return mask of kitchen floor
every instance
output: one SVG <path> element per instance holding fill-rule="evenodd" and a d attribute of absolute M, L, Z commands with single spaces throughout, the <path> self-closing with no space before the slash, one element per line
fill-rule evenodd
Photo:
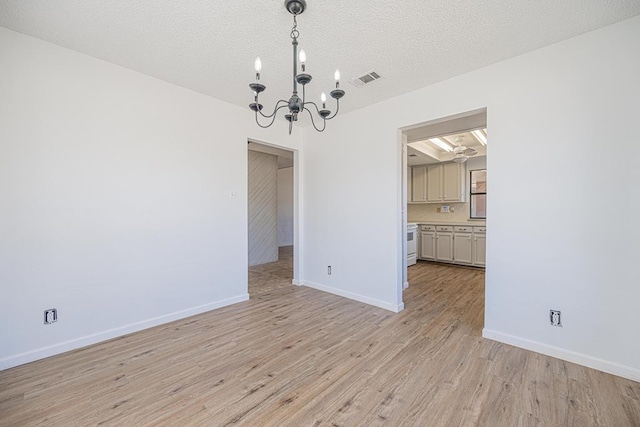
<path fill-rule="evenodd" d="M 406 308 L 416 300 L 426 298 L 432 301 L 437 307 L 446 309 L 453 312 L 458 321 L 463 314 L 474 313 L 467 321 L 471 329 L 470 335 L 480 337 L 484 323 L 484 293 L 485 269 L 418 260 L 416 265 L 407 268 L 409 287 L 403 291 L 403 300 Z M 457 290 L 452 292 L 453 287 Z"/>
<path fill-rule="evenodd" d="M 249 271 L 248 290 L 250 297 L 275 291 L 292 285 L 293 273 L 293 246 L 279 247 L 279 260 L 275 262 L 258 265 L 249 267 Z"/>

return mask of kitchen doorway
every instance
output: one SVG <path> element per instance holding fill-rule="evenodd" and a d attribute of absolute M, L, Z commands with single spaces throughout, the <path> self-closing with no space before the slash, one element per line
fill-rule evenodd
<path fill-rule="evenodd" d="M 259 142 L 248 141 L 248 191 L 247 195 L 248 207 L 248 292 L 251 297 L 277 291 L 294 283 L 295 258 L 298 253 L 295 249 L 297 217 L 296 177 L 295 152 Z"/>
<path fill-rule="evenodd" d="M 487 115 L 486 108 L 435 120 L 400 129 L 402 185 L 401 211 L 403 236 L 402 249 L 402 301 L 410 305 L 412 295 L 427 293 L 430 299 L 445 299 L 448 305 L 461 309 L 469 302 L 484 300 L 487 188 Z M 467 319 L 480 336 L 483 323 L 482 315 Z"/>

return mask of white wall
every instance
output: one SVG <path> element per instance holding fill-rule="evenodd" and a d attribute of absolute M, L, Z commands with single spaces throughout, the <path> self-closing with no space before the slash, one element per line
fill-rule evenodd
<path fill-rule="evenodd" d="M 640 209 L 638 190 L 640 171 L 630 160 L 640 156 L 640 145 L 636 140 L 640 93 L 640 16 L 581 36 L 336 118 L 323 135 L 305 131 L 305 226 L 304 283 L 393 309 L 401 307 L 401 209 L 399 128 L 485 107 L 488 112 L 488 160 L 490 198 L 488 216 L 485 336 L 507 342 L 640 380 L 640 341 L 638 337 L 640 289 L 636 268 L 640 230 L 635 219 Z M 549 326 L 549 309 L 562 309 L 564 327 Z M 327 264 L 334 264 L 333 276 L 326 273 Z M 351 158 L 361 158 L 366 152 L 366 161 L 352 162 Z"/>
<path fill-rule="evenodd" d="M 487 163 L 486 156 L 479 156 L 475 157 L 472 157 L 467 160 L 466 165 L 466 173 L 465 171 L 466 179 L 466 183 L 465 188 L 468 194 L 469 193 L 470 185 L 470 171 L 474 170 L 485 169 Z"/>
<path fill-rule="evenodd" d="M 402 252 L 398 239 L 400 232 L 400 196 L 399 177 L 401 161 L 397 127 L 388 121 L 391 114 L 383 103 L 338 117 L 327 124 L 327 129 L 321 134 L 305 130 L 305 158 L 303 162 L 305 193 L 304 201 L 305 217 L 303 231 L 305 238 L 304 277 L 303 284 L 358 300 L 394 311 L 402 310 L 401 292 L 395 286 L 402 278 L 402 262 L 398 254 Z M 332 268 L 332 275 L 326 274 L 329 264 Z M 367 160 L 354 162 L 365 156 Z"/>
<path fill-rule="evenodd" d="M 5 368 L 247 298 L 247 138 L 300 149 L 300 131 L 288 137 L 285 124 L 263 131 L 254 124 L 252 112 L 95 59 L 0 28 L 0 219 L 0 369 Z M 59 322 L 43 326 L 43 309 L 58 308 Z"/>
<path fill-rule="evenodd" d="M 294 218 L 293 214 L 294 210 L 293 197 L 293 167 L 278 169 L 277 176 L 277 203 L 278 217 L 277 221 L 278 233 L 278 247 L 293 245 L 293 228 Z"/>

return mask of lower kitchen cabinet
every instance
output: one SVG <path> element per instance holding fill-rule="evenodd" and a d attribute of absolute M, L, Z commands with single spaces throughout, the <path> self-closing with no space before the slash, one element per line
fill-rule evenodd
<path fill-rule="evenodd" d="M 478 266 L 484 267 L 486 263 L 486 227 L 474 227 L 473 244 L 473 265 Z"/>
<path fill-rule="evenodd" d="M 436 226 L 436 261 L 451 262 L 454 260 L 454 244 L 453 231 L 451 226 Z"/>
<path fill-rule="evenodd" d="M 472 231 L 474 230 L 469 226 L 454 226 L 454 263 L 469 265 L 473 263 L 473 243 L 474 243 Z"/>
<path fill-rule="evenodd" d="M 474 226 L 451 226 L 422 224 L 419 228 L 420 230 L 420 250 L 418 256 L 419 259 L 482 267 L 485 267 L 485 257 L 486 227 Z"/>
<path fill-rule="evenodd" d="M 422 226 L 420 234 L 420 247 L 419 258 L 426 260 L 436 260 L 436 239 L 435 226 Z"/>

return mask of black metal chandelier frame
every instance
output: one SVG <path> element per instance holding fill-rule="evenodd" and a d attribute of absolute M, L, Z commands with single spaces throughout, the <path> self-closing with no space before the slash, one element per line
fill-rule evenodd
<path fill-rule="evenodd" d="M 339 74 L 336 70 L 336 88 L 330 92 L 330 96 L 336 100 L 336 110 L 333 115 L 326 108 L 326 104 L 323 98 L 322 110 L 314 102 L 306 100 L 305 87 L 312 79 L 311 75 L 305 72 L 305 65 L 302 61 L 301 73 L 298 73 L 298 42 L 299 32 L 297 28 L 297 16 L 303 13 L 306 7 L 306 0 L 285 0 L 285 7 L 293 16 L 293 25 L 291 33 L 293 52 L 293 92 L 289 100 L 278 100 L 272 113 L 267 115 L 262 112 L 263 106 L 259 101 L 259 94 L 266 90 L 266 86 L 259 82 L 261 65 L 258 58 L 256 62 L 256 82 L 249 85 L 254 94 L 254 102 L 249 105 L 250 109 L 255 112 L 256 123 L 263 128 L 268 128 L 275 122 L 276 114 L 282 109 L 288 107 L 289 112 L 284 117 L 289 123 L 289 134 L 291 134 L 293 122 L 298 121 L 298 115 L 304 111 L 308 111 L 313 127 L 319 132 L 323 132 L 326 127 L 326 121 L 333 119 L 339 112 L 339 101 L 345 94 L 344 90 L 340 89 Z M 322 120 L 322 128 L 316 125 L 313 114 L 310 108 L 313 108 Z M 270 120 L 269 124 L 264 125 L 260 123 L 259 116 Z M 298 95 L 298 84 L 302 85 L 302 99 Z"/>

